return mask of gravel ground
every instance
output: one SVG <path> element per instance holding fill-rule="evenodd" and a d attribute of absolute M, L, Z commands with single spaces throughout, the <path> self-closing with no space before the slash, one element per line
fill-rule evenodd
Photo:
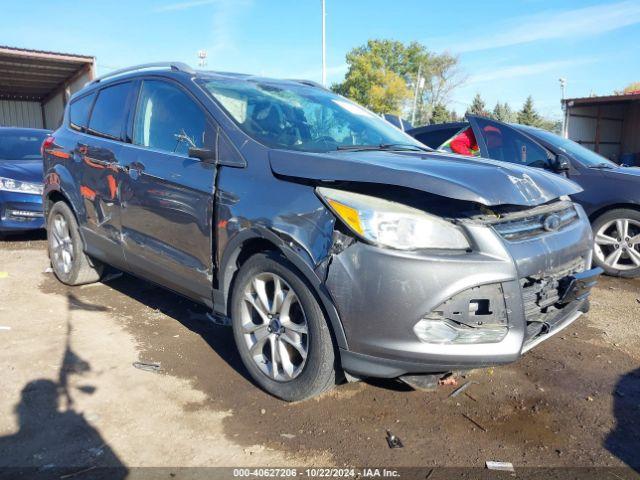
<path fill-rule="evenodd" d="M 0 296 L 0 326 L 11 327 L 0 331 L 0 369 L 3 373 L 3 387 L 0 391 L 0 466 L 69 467 L 77 468 L 106 465 L 141 466 L 337 465 L 360 466 L 484 467 L 486 460 L 509 461 L 519 469 L 530 467 L 640 467 L 640 281 L 604 278 L 594 292 L 590 313 L 510 366 L 472 371 L 458 382 L 475 381 L 461 396 L 449 397 L 455 386 L 441 387 L 434 393 L 415 392 L 394 381 L 368 381 L 342 385 L 321 398 L 289 405 L 271 397 L 252 385 L 237 356 L 230 330 L 207 323 L 203 308 L 173 294 L 126 275 L 104 283 L 76 288 L 63 287 L 47 269 L 46 243 L 39 237 L 18 237 L 0 243 Z M 401 439 L 405 448 L 390 449 L 385 439 L 387 429 Z M 132 368 L 135 361 L 159 363 L 159 372 Z"/>

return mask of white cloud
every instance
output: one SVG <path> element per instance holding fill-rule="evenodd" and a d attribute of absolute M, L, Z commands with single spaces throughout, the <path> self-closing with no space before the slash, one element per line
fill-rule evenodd
<path fill-rule="evenodd" d="M 487 82 L 499 81 L 513 78 L 531 76 L 537 75 L 554 71 L 561 73 L 563 69 L 580 65 L 589 64 L 598 60 L 594 57 L 587 58 L 544 62 L 515 65 L 489 70 L 472 75 L 466 83 L 468 85 Z"/>
<path fill-rule="evenodd" d="M 504 47 L 545 40 L 593 36 L 640 23 L 640 2 L 636 0 L 627 0 L 622 2 L 602 4 L 593 6 L 561 11 L 548 11 L 518 18 L 511 18 L 494 25 L 488 25 L 476 34 L 469 35 L 462 43 L 457 35 L 456 40 L 448 39 L 432 39 L 435 43 L 442 46 L 446 49 L 457 53 L 470 52 Z"/>

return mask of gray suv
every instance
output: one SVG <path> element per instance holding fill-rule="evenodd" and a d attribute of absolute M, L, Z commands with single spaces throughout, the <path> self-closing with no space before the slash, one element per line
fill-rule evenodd
<path fill-rule="evenodd" d="M 242 361 L 256 383 L 274 395 L 293 402 L 319 394 L 346 377 L 398 377 L 415 386 L 454 370 L 514 362 L 526 351 L 573 322 L 587 307 L 587 297 L 600 269 L 591 269 L 591 230 L 585 213 L 566 196 L 580 192 L 578 185 L 542 170 L 434 152 L 362 107 L 309 81 L 263 79 L 247 75 L 194 71 L 184 64 L 152 64 L 118 71 L 93 81 L 69 101 L 62 126 L 44 142 L 44 202 L 52 267 L 58 279 L 69 286 L 98 281 L 107 264 L 172 290 L 211 308 L 215 321 L 231 324 Z"/>

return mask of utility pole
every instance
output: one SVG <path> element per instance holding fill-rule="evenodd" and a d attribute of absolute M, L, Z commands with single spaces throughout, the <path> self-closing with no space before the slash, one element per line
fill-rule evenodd
<path fill-rule="evenodd" d="M 414 125 L 415 123 L 416 112 L 417 106 L 417 102 L 419 90 L 424 84 L 421 74 L 422 64 L 420 64 L 419 67 L 415 85 L 412 111 L 411 124 Z"/>
<path fill-rule="evenodd" d="M 326 77 L 326 19 L 325 0 L 321 0 L 322 6 L 322 85 L 326 87 L 327 86 Z"/>

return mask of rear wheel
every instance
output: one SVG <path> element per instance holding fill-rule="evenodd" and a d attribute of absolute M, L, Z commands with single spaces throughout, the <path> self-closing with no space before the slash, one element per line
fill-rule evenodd
<path fill-rule="evenodd" d="M 594 238 L 594 263 L 603 268 L 606 274 L 610 275 L 630 278 L 640 276 L 640 212 L 629 209 L 616 209 L 605 213 L 596 219 L 593 224 Z"/>
<path fill-rule="evenodd" d="M 47 221 L 48 245 L 50 261 L 54 274 L 62 283 L 73 286 L 95 282 L 99 280 L 103 271 L 103 265 L 87 256 L 84 252 L 84 246 L 75 217 L 69 206 L 63 202 L 57 202 L 51 208 L 48 214 Z"/>
<path fill-rule="evenodd" d="M 235 340 L 242 360 L 252 378 L 265 390 L 275 396 L 288 401 L 299 401 L 319 394 L 336 384 L 335 354 L 331 335 L 322 310 L 312 292 L 294 266 L 280 255 L 272 253 L 254 255 L 241 267 L 234 284 L 232 295 L 232 321 Z"/>

